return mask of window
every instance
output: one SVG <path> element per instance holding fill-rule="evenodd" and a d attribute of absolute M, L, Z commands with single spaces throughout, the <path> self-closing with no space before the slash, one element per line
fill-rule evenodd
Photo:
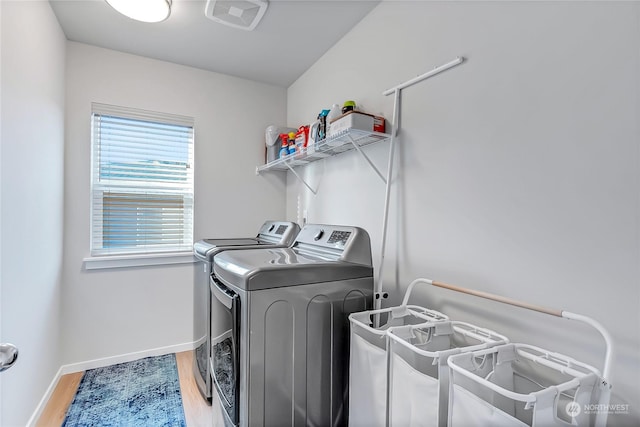
<path fill-rule="evenodd" d="M 185 117 L 92 103 L 92 172 L 91 255 L 151 254 L 156 253 L 191 251 L 193 236 L 193 119 Z"/>

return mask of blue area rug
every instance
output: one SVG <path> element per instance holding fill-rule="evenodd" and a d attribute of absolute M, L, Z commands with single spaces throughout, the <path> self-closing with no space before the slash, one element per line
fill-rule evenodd
<path fill-rule="evenodd" d="M 186 427 L 175 355 L 170 354 L 162 356 L 145 358 L 134 361 L 86 371 L 82 379 L 75 397 L 68 410 L 62 427 L 101 426 L 123 427 L 134 426 L 147 426 Z"/>

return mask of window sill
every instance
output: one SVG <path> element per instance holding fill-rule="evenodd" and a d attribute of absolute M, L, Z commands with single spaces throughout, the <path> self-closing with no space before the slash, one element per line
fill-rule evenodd
<path fill-rule="evenodd" d="M 156 266 L 174 264 L 188 264 L 196 261 L 192 253 L 178 252 L 179 253 L 153 254 L 119 255 L 109 256 L 96 256 L 83 259 L 84 270 L 91 270 L 132 267 Z"/>

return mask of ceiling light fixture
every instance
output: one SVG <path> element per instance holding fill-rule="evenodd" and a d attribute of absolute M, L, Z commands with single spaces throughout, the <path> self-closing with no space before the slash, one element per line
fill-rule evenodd
<path fill-rule="evenodd" d="M 118 12 L 132 19 L 144 22 L 161 22 L 169 17 L 171 10 L 171 0 L 106 0 L 107 3 Z"/>

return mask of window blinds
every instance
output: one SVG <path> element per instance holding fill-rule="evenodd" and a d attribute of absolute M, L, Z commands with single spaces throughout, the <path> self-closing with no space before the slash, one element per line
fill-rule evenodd
<path fill-rule="evenodd" d="M 193 119 L 185 117 L 92 103 L 92 174 L 91 255 L 191 251 L 193 236 Z"/>

